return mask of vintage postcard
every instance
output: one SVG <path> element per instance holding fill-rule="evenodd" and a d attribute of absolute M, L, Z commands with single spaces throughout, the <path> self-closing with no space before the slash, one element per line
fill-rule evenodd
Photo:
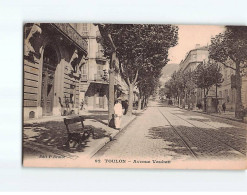
<path fill-rule="evenodd" d="M 246 155 L 247 115 L 247 26 L 178 25 L 162 24 L 128 24 L 76 23 L 25 23 L 23 29 L 23 138 L 22 142 L 23 166 L 28 167 L 65 167 L 98 168 L 138 168 L 161 169 L 246 169 L 247 165 Z"/>

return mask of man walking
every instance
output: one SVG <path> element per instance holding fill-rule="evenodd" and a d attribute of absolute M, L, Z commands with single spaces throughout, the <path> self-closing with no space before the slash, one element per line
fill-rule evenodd
<path fill-rule="evenodd" d="M 122 109 L 121 98 L 118 98 L 116 103 L 114 107 L 114 114 L 115 118 L 114 116 L 115 125 L 116 129 L 120 130 L 121 125 Z"/>

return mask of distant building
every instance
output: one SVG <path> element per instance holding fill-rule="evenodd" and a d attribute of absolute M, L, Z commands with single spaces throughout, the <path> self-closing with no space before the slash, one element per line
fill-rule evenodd
<path fill-rule="evenodd" d="M 86 58 L 88 51 L 88 43 L 82 36 L 82 24 L 54 23 L 29 23 L 24 25 L 24 81 L 23 96 L 24 120 L 31 118 L 36 118 L 46 116 L 51 116 L 62 115 L 64 112 L 79 113 L 79 84 L 81 75 L 83 70 L 81 68 L 86 62 Z"/>
<path fill-rule="evenodd" d="M 221 71 L 224 80 L 220 87 L 218 87 L 217 92 L 217 97 L 221 106 L 224 102 L 226 105 L 226 110 L 229 111 L 235 111 L 236 97 L 236 90 L 233 83 L 234 83 L 234 78 L 235 72 L 233 69 L 225 67 L 223 64 L 218 63 L 221 67 Z M 207 63 L 209 59 L 209 54 L 208 47 L 204 46 L 205 47 L 200 47 L 198 44 L 195 49 L 189 51 L 184 60 L 182 60 L 179 66 L 179 70 L 183 72 L 190 71 L 194 71 L 200 63 Z M 247 74 L 243 74 L 242 79 L 242 103 L 245 108 L 247 108 Z M 214 112 L 215 103 L 216 97 L 216 87 L 212 86 L 210 89 L 208 96 L 209 101 L 208 104 L 211 105 L 211 111 Z M 203 106 L 203 99 L 204 95 L 202 90 L 200 89 L 195 89 L 195 97 L 190 97 L 190 103 L 201 103 Z M 184 104 L 188 104 L 188 99 L 187 101 L 186 98 L 183 100 Z M 229 66 L 233 66 L 229 60 L 228 64 Z"/>
<path fill-rule="evenodd" d="M 182 72 L 191 71 L 195 70 L 198 65 L 204 61 L 206 61 L 207 63 L 209 54 L 208 47 L 206 46 L 201 47 L 199 46 L 201 45 L 197 44 L 195 49 L 189 51 L 184 60 L 181 61 L 179 65 L 179 70 L 184 71 Z"/>
<path fill-rule="evenodd" d="M 180 62 L 179 66 L 179 70 L 185 73 L 185 72 L 190 71 L 194 71 L 197 67 L 200 64 L 208 61 L 209 53 L 208 48 L 207 46 L 203 46 L 201 47 L 198 43 L 195 48 L 195 49 L 189 51 L 186 56 L 185 59 Z M 185 97 L 182 101 L 183 106 L 188 105 L 190 102 L 194 108 L 198 103 L 204 104 L 203 103 L 203 96 L 204 98 L 203 90 L 196 88 L 194 94 L 192 94 L 192 97 L 187 98 Z M 215 95 L 213 91 L 213 89 L 211 89 L 208 94 L 209 96 L 213 96 Z"/>

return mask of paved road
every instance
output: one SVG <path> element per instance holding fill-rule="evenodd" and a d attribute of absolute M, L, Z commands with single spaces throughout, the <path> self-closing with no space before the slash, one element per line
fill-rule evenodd
<path fill-rule="evenodd" d="M 215 159 L 240 159 L 245 158 L 246 150 L 246 128 L 245 124 L 220 118 L 214 117 L 199 113 L 188 111 L 173 107 L 167 107 L 153 101 L 150 107 L 144 112 L 126 129 L 120 132 L 113 141 L 109 143 L 99 151 L 94 157 L 115 158 L 147 158 L 164 158 L 169 160 Z"/>

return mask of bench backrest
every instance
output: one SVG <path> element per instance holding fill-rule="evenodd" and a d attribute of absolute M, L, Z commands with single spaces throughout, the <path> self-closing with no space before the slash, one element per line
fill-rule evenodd
<path fill-rule="evenodd" d="M 82 128 L 83 130 L 84 128 L 84 123 L 83 125 L 84 118 L 82 116 L 78 116 L 80 117 L 68 118 L 70 119 L 64 118 L 64 122 L 66 126 L 67 132 L 70 133 L 69 126 L 69 124 L 73 124 L 76 123 L 81 122 Z"/>

